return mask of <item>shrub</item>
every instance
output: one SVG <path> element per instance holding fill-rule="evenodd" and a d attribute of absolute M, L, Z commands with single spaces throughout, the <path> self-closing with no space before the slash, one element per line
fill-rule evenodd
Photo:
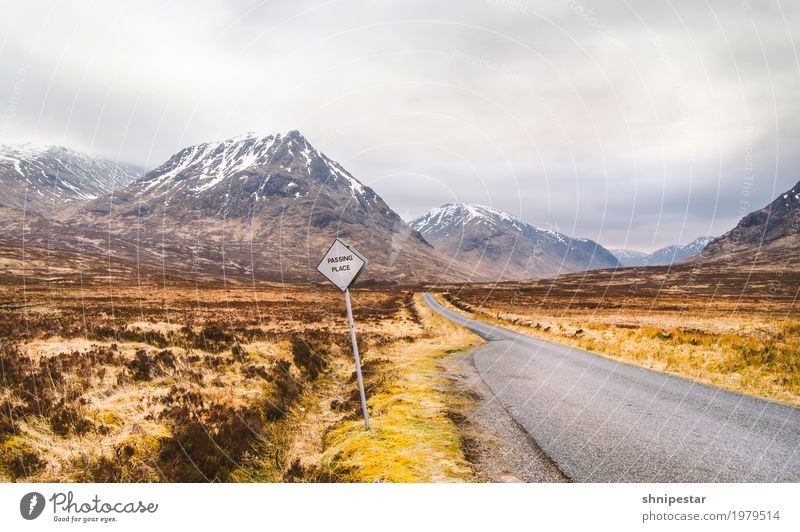
<path fill-rule="evenodd" d="M 327 362 L 325 358 L 327 351 L 317 342 L 311 342 L 298 338 L 291 339 L 291 349 L 293 356 L 293 360 L 296 366 L 304 370 L 312 380 L 316 379 L 326 366 Z"/>
<path fill-rule="evenodd" d="M 66 436 L 71 433 L 78 435 L 83 435 L 94 427 L 93 423 L 87 419 L 77 408 L 67 405 L 64 399 L 61 399 L 55 406 L 49 417 L 49 422 L 52 429 L 55 433 L 61 436 Z"/>
<path fill-rule="evenodd" d="M 198 347 L 211 352 L 219 352 L 228 348 L 235 342 L 235 336 L 214 325 L 206 326 L 201 332 L 199 337 L 200 345 L 195 344 Z"/>
<path fill-rule="evenodd" d="M 418 324 L 422 324 L 422 319 L 419 313 L 415 304 L 414 297 L 414 292 L 409 291 L 406 295 L 404 304 L 409 313 L 411 318 L 414 323 Z"/>
<path fill-rule="evenodd" d="M 176 357 L 172 351 L 167 349 L 168 350 L 163 350 L 157 353 L 154 359 L 156 365 L 163 369 L 168 369 L 172 370 L 176 369 L 177 361 Z"/>
<path fill-rule="evenodd" d="M 152 377 L 154 363 L 154 359 L 143 349 L 141 349 L 136 351 L 134 359 L 129 362 L 127 366 L 134 380 L 139 381 L 149 381 Z"/>
<path fill-rule="evenodd" d="M 367 359 L 362 364 L 362 374 L 366 398 L 368 399 L 380 390 L 384 384 L 388 383 L 397 378 L 398 373 L 396 369 L 389 369 L 392 365 L 389 360 L 381 358 Z M 357 386 L 352 386 L 352 390 L 348 399 L 351 406 L 357 406 L 360 411 L 360 392 Z M 354 385 L 357 381 L 357 373 L 353 371 L 348 382 Z"/>

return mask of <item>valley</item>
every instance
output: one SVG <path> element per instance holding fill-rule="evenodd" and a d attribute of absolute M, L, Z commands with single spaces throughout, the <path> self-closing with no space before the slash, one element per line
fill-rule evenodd
<path fill-rule="evenodd" d="M 705 385 L 703 394 L 725 390 L 788 405 L 800 406 L 800 321 L 796 318 L 800 285 L 800 183 L 717 238 L 701 237 L 686 246 L 669 246 L 649 255 L 609 249 L 592 240 L 538 227 L 508 213 L 478 204 L 449 203 L 407 223 L 377 194 L 296 131 L 261 136 L 252 134 L 189 146 L 140 176 L 135 168 L 57 148 L 3 148 L 0 168 L 3 190 L 0 217 L 0 480 L 35 482 L 367 482 L 562 481 L 570 480 L 533 437 L 540 411 L 514 408 L 495 392 L 541 377 L 527 365 L 545 345 L 551 361 L 568 360 L 591 367 L 599 354 L 597 374 L 624 379 L 646 368 L 646 381 L 661 382 L 664 373 Z M 372 431 L 364 431 L 341 292 L 325 284 L 316 267 L 333 238 L 344 238 L 370 260 L 352 290 Z M 495 381 L 486 376 L 486 359 L 474 355 L 492 351 L 492 324 L 525 336 L 509 353 L 524 362 Z M 465 314 L 483 322 L 477 334 L 456 323 Z M 571 397 L 561 394 L 552 410 L 569 412 Z M 625 408 L 642 409 L 648 398 L 641 394 Z M 592 479 L 578 468 L 574 480 Z M 666 480 L 704 479 L 677 475 Z"/>

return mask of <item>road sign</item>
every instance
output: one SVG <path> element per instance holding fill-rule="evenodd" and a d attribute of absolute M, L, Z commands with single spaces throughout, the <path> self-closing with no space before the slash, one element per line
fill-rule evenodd
<path fill-rule="evenodd" d="M 362 411 L 366 430 L 370 430 L 369 420 L 366 400 L 353 316 L 349 288 L 367 264 L 367 259 L 362 256 L 341 239 L 336 239 L 331 246 L 316 269 L 345 293 L 345 302 L 355 363 L 356 373 L 361 402 Z"/>
<path fill-rule="evenodd" d="M 355 281 L 361 272 L 369 262 L 344 241 L 337 238 L 333 243 L 317 267 L 318 271 L 341 290 L 344 291 Z"/>

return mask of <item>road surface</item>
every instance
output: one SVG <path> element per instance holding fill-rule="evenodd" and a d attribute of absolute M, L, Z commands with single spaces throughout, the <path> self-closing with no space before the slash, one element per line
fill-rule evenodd
<path fill-rule="evenodd" d="M 514 418 L 533 438 L 568 477 L 577 482 L 751 482 L 800 481 L 800 409 L 723 390 L 615 361 L 574 348 L 522 335 L 503 328 L 467 318 L 442 306 L 431 294 L 424 294 L 424 300 L 434 311 L 482 336 L 488 342 L 474 349 L 473 355 L 476 368 L 492 391 Z"/>

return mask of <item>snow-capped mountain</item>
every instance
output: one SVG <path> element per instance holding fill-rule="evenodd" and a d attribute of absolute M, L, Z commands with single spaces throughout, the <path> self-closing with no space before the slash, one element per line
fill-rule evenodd
<path fill-rule="evenodd" d="M 761 209 L 748 214 L 741 219 L 735 228 L 709 243 L 691 262 L 743 265 L 749 269 L 756 268 L 773 268 L 777 266 L 781 271 L 795 271 L 800 262 L 800 181 L 795 186 L 778 196 L 773 202 Z"/>
<path fill-rule="evenodd" d="M 672 245 L 661 248 L 649 254 L 633 250 L 617 249 L 611 249 L 612 252 L 624 266 L 649 266 L 670 265 L 675 263 L 682 262 L 699 254 L 714 237 L 708 236 L 702 236 L 685 245 Z"/>
<path fill-rule="evenodd" d="M 318 188 L 348 192 L 346 200 L 361 208 L 377 204 L 385 214 L 391 211 L 370 188 L 364 186 L 337 163 L 318 151 L 297 130 L 285 134 L 278 133 L 262 136 L 252 133 L 227 140 L 202 144 L 185 148 L 130 187 L 125 193 L 137 195 L 137 203 L 160 204 L 164 202 L 175 203 L 188 200 L 199 202 L 199 207 L 210 207 L 220 216 L 250 215 L 259 201 L 266 198 L 307 198 L 310 192 Z"/>
<path fill-rule="evenodd" d="M 602 268 L 613 268 L 619 266 L 619 262 L 608 250 L 588 239 L 572 238 L 558 232 L 538 228 L 502 211 L 489 207 L 474 204 L 452 203 L 432 210 L 411 222 L 411 226 L 437 249 L 459 261 L 472 266 L 475 276 L 480 276 L 484 280 L 515 280 L 547 277 L 559 274 Z"/>
<path fill-rule="evenodd" d="M 78 202 L 95 199 L 126 186 L 142 175 L 141 169 L 61 147 L 24 144 L 22 145 L 0 145 L 0 186 L 2 190 L 0 197 L 0 206 L 26 212 L 47 215 L 56 213 Z"/>
<path fill-rule="evenodd" d="M 112 251 L 132 254 L 145 263 L 168 264 L 170 268 L 201 272 L 255 275 L 270 280 L 321 280 L 315 267 L 335 236 L 346 239 L 371 260 L 361 279 L 403 282 L 464 280 L 466 271 L 434 250 L 419 234 L 411 229 L 372 189 L 362 184 L 339 164 L 313 147 L 298 131 L 265 135 L 248 134 L 225 141 L 205 143 L 183 149 L 163 164 L 111 197 L 87 203 L 68 223 L 92 230 L 110 231 Z"/>

